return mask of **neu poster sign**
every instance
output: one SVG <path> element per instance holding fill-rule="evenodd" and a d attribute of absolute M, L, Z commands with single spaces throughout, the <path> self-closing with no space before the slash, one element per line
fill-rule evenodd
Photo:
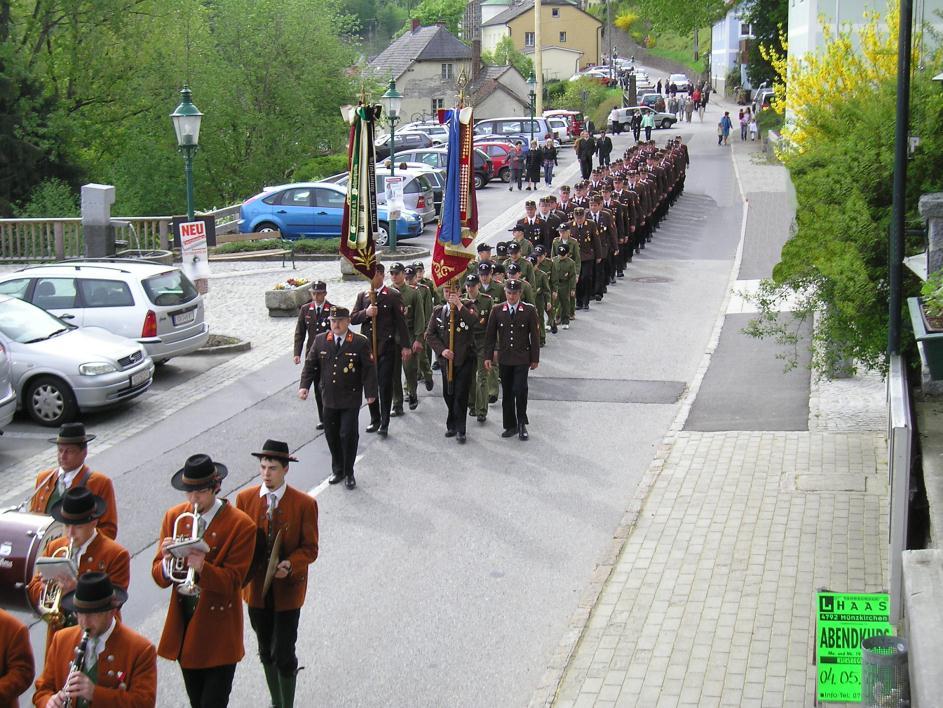
<path fill-rule="evenodd" d="M 817 596 L 816 649 L 817 663 L 817 702 L 861 702 L 861 644 L 864 639 L 877 635 L 894 635 L 894 627 L 888 622 L 889 612 L 889 594 L 859 594 L 820 592 Z"/>

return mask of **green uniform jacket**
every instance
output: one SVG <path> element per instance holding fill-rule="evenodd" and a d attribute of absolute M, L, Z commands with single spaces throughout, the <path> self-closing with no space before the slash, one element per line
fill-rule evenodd
<path fill-rule="evenodd" d="M 535 284 L 534 273 L 534 266 L 522 256 L 516 263 L 521 269 L 521 274 L 524 280 L 526 280 L 529 284 L 533 285 Z M 506 270 L 508 265 L 514 262 L 510 257 L 503 263 Z"/>
<path fill-rule="evenodd" d="M 553 259 L 545 257 L 537 266 L 538 270 L 542 271 L 547 276 L 550 292 L 556 293 L 558 286 L 558 278 L 556 265 Z"/>
<path fill-rule="evenodd" d="M 479 291 L 478 295 L 474 300 L 475 308 L 478 314 L 478 324 L 474 327 L 473 332 L 474 340 L 479 352 L 481 352 L 484 344 L 487 322 L 491 309 L 495 303 L 490 296 Z"/>
<path fill-rule="evenodd" d="M 575 290 L 578 278 L 579 268 L 576 262 L 569 255 L 565 259 L 558 256 L 553 259 L 557 268 L 558 288 L 559 291 L 566 291 L 568 293 Z"/>
<path fill-rule="evenodd" d="M 495 305 L 506 301 L 505 291 L 503 285 L 492 280 L 489 288 L 485 290 L 484 285 L 481 286 L 480 293 L 489 295 L 492 299 Z"/>
<path fill-rule="evenodd" d="M 405 283 L 399 292 L 404 308 L 404 315 L 409 333 L 411 338 L 410 342 L 401 346 L 410 346 L 416 341 L 423 341 L 425 329 L 424 307 L 421 294 L 414 288 Z"/>
<path fill-rule="evenodd" d="M 535 307 L 536 307 L 536 294 L 533 286 L 526 281 L 522 281 L 521 300 Z"/>
<path fill-rule="evenodd" d="M 577 261 L 579 257 L 579 245 L 572 237 L 565 241 L 560 236 L 553 240 L 552 248 L 552 252 L 551 254 L 555 261 L 557 260 L 557 249 L 559 245 L 564 244 L 569 246 L 569 257 L 575 261 Z"/>

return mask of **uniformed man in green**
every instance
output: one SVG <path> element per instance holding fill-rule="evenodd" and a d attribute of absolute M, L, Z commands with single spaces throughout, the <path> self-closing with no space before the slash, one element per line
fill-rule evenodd
<path fill-rule="evenodd" d="M 401 347 L 412 349 L 413 356 L 401 365 L 406 378 L 406 395 L 411 411 L 418 407 L 418 398 L 416 394 L 418 371 L 417 353 L 423 349 L 425 327 L 424 308 L 420 293 L 406 282 L 406 267 L 398 262 L 389 267 L 393 285 L 399 293 L 404 309 L 404 314 L 410 341 L 401 343 Z M 403 415 L 404 394 L 402 384 L 402 374 L 394 370 L 392 417 Z"/>
<path fill-rule="evenodd" d="M 426 315 L 426 322 L 430 316 L 435 305 L 435 289 L 433 281 L 424 277 L 424 267 L 422 261 L 414 261 L 411 265 L 416 271 L 416 284 L 422 296 Z M 425 343 L 418 363 L 419 369 L 419 374 L 422 378 L 427 391 L 433 391 L 433 379 L 432 370 L 438 366 L 433 367 L 430 363 L 432 358 L 430 347 Z"/>
<path fill-rule="evenodd" d="M 535 272 L 535 284 L 533 287 L 535 299 L 533 303 L 537 312 L 538 322 L 538 327 L 541 347 L 546 346 L 546 332 L 544 318 L 549 305 L 549 298 L 550 292 L 549 279 L 545 272 L 537 267 L 536 246 L 535 252 L 530 255 L 527 260 L 534 266 Z"/>
<path fill-rule="evenodd" d="M 466 297 L 475 303 L 475 308 L 478 314 L 478 324 L 473 330 L 474 339 L 478 354 L 473 382 L 469 397 L 469 414 L 475 416 L 479 423 L 484 423 L 487 417 L 489 401 L 489 391 L 488 380 L 490 372 L 484 368 L 484 341 L 487 319 L 495 302 L 491 297 L 481 291 L 481 282 L 479 276 L 475 274 L 466 275 L 464 286 Z M 497 393 L 497 379 L 495 375 L 495 396 Z"/>
<path fill-rule="evenodd" d="M 493 278 L 493 270 L 499 264 L 485 263 L 479 264 L 477 274 L 479 278 L 481 292 L 492 298 L 494 305 L 505 301 L 505 295 L 503 286 Z"/>
<path fill-rule="evenodd" d="M 524 279 L 533 286 L 535 282 L 532 263 L 531 265 L 527 260 L 520 245 L 517 241 L 513 241 L 508 244 L 508 259 L 504 262 L 505 269 L 512 263 L 517 265 L 520 269 Z M 515 226 L 515 232 L 520 231 Z"/>
<path fill-rule="evenodd" d="M 557 334 L 556 316 L 558 289 L 558 278 L 554 261 L 547 256 L 546 248 L 542 245 L 535 248 L 534 253 L 536 257 L 535 267 L 538 272 L 542 272 L 546 275 L 549 296 L 547 297 L 546 308 L 540 312 L 541 318 L 545 317 L 549 318 L 550 326 L 550 330 L 552 334 Z"/>
<path fill-rule="evenodd" d="M 519 224 L 515 224 L 510 230 L 512 234 L 512 240 L 506 243 L 508 256 L 511 256 L 511 244 L 518 244 L 521 256 L 525 257 L 531 253 L 533 246 L 530 241 L 525 238 L 525 231 L 523 225 Z"/>
<path fill-rule="evenodd" d="M 521 296 L 520 300 L 527 303 L 536 308 L 536 294 L 533 286 L 523 278 L 523 271 L 518 263 L 510 262 L 506 267 L 508 282 L 511 280 L 520 280 L 522 283 Z M 521 261 L 524 263 L 530 264 L 526 261 Z M 507 282 L 504 289 L 507 290 Z"/>
<path fill-rule="evenodd" d="M 477 245 L 477 260 L 472 260 L 467 264 L 465 275 L 478 275 L 478 266 L 482 263 L 491 263 L 492 255 L 491 257 L 492 248 L 490 244 L 482 242 Z"/>
<path fill-rule="evenodd" d="M 571 256 L 569 243 L 560 243 L 556 248 L 557 255 L 554 259 L 557 271 L 558 287 L 557 293 L 558 313 L 563 329 L 569 329 L 569 323 L 575 312 L 576 298 L 576 285 L 579 272 L 579 268 Z"/>

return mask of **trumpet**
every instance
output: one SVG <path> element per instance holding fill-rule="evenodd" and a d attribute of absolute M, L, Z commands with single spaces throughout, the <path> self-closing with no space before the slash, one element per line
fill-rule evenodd
<path fill-rule="evenodd" d="M 38 609 L 43 620 L 51 625 L 61 625 L 65 618 L 65 613 L 61 610 L 60 603 L 63 594 L 61 584 L 56 580 L 48 580 L 43 583 L 42 591 L 38 603 Z M 57 549 L 51 554 L 51 558 L 72 558 L 74 546 L 74 540 L 70 539 L 68 545 Z"/>
<path fill-rule="evenodd" d="M 195 573 L 194 569 L 188 566 L 186 557 L 174 557 L 164 560 L 164 569 L 168 578 L 177 585 L 177 592 L 182 595 L 196 597 L 200 595 L 200 588 L 196 584 Z M 173 530 L 173 537 L 176 542 L 195 541 L 200 539 L 199 531 L 200 517 L 198 505 L 194 504 L 192 512 L 183 512 L 175 520 Z M 183 535 L 179 532 L 180 524 L 190 518 L 192 526 L 190 537 Z"/>
<path fill-rule="evenodd" d="M 83 670 L 91 632 L 87 629 L 84 630 L 80 641 L 75 650 L 75 657 L 71 663 L 67 677 L 74 672 L 79 672 Z M 64 704 L 65 708 L 71 708 L 74 704 L 73 699 L 70 695 Z"/>

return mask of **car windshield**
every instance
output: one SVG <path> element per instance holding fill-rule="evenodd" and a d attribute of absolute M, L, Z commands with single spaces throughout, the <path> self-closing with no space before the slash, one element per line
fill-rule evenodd
<path fill-rule="evenodd" d="M 193 283 L 179 270 L 170 270 L 144 279 L 142 284 L 151 302 L 158 306 L 172 306 L 184 304 L 191 301 L 197 297 L 198 293 Z"/>
<path fill-rule="evenodd" d="M 15 298 L 11 298 L 0 302 L 0 330 L 6 336 L 19 343 L 31 343 L 45 340 L 75 328 L 50 314 L 38 307 Z"/>

